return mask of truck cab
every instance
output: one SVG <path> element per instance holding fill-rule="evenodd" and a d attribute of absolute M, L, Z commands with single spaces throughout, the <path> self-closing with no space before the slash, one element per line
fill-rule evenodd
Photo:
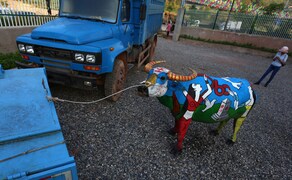
<path fill-rule="evenodd" d="M 114 0 L 110 1 L 98 0 L 93 1 L 87 0 L 82 1 L 76 0 L 60 0 L 60 4 L 59 17 L 54 20 L 36 28 L 30 33 L 19 36 L 16 40 L 19 51 L 26 63 L 16 62 L 19 68 L 45 67 L 50 82 L 86 89 L 96 88 L 100 85 L 104 85 L 104 91 L 106 96 L 122 90 L 124 86 L 129 65 L 138 62 L 138 67 L 148 61 L 153 57 L 157 40 L 157 33 L 161 27 L 164 4 L 164 0 Z M 111 97 L 111 100 L 116 101 L 121 95 L 121 93 Z"/>

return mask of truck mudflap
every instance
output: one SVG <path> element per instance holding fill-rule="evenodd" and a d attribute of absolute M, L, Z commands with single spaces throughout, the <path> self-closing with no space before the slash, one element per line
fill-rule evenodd
<path fill-rule="evenodd" d="M 64 85 L 72 87 L 84 89 L 89 89 L 89 90 L 97 88 L 99 85 L 103 85 L 104 81 L 103 77 L 102 75 L 94 77 L 78 75 L 79 74 L 70 74 L 70 73 L 57 70 L 56 70 L 52 68 L 46 68 L 46 71 L 49 82 L 53 83 L 58 84 Z M 23 63 L 16 61 L 15 63 L 18 68 L 21 69 L 31 68 L 35 68 L 35 66 L 30 64 Z"/>
<path fill-rule="evenodd" d="M 55 107 L 53 101 L 48 101 L 47 96 L 51 96 L 51 94 L 44 68 L 39 68 L 15 70 L 3 70 L 0 64 L 0 142 L 0 179 L 78 179 L 74 158 L 69 155 L 64 139 L 58 119 Z"/>

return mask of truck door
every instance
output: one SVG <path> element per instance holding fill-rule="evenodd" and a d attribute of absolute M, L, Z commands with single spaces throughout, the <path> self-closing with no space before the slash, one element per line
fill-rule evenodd
<path fill-rule="evenodd" d="M 124 46 L 128 47 L 128 48 L 132 47 L 133 43 L 134 35 L 134 28 L 133 23 L 131 23 L 132 16 L 131 15 L 131 4 L 130 0 L 123 0 L 120 19 L 121 19 L 122 24 L 120 30 L 122 34 L 122 39 Z"/>

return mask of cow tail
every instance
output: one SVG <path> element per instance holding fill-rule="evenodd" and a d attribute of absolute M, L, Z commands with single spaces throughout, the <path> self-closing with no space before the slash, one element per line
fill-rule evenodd
<path fill-rule="evenodd" d="M 245 117 L 249 115 L 248 114 L 250 113 L 250 110 L 252 110 L 257 100 L 257 95 L 255 91 L 253 89 L 252 91 L 253 99 L 253 103 L 246 114 L 245 113 Z"/>
<path fill-rule="evenodd" d="M 250 112 L 251 108 L 252 110 L 257 100 L 257 95 L 254 90 L 252 90 L 252 94 L 253 102 L 252 104 L 246 105 L 247 110 L 246 111 L 241 117 L 243 118 L 247 117 Z"/>
<path fill-rule="evenodd" d="M 253 107 L 256 102 L 258 97 L 257 93 L 253 90 L 253 94 L 254 102 L 252 106 Z"/>
<path fill-rule="evenodd" d="M 253 103 L 245 116 L 245 117 L 249 115 L 248 114 L 250 113 L 250 110 L 252 110 L 257 100 L 257 94 L 253 89 L 252 91 L 253 99 Z"/>

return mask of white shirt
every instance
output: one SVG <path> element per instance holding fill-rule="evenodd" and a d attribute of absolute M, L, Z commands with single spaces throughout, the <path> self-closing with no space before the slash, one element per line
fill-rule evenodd
<path fill-rule="evenodd" d="M 281 52 L 278 52 L 275 56 L 274 58 L 278 56 L 283 62 L 286 62 L 288 58 L 288 55 L 286 54 L 281 54 Z M 281 67 L 282 65 L 278 59 L 276 59 L 276 60 L 272 62 L 272 66 L 273 65 L 277 67 Z"/>

